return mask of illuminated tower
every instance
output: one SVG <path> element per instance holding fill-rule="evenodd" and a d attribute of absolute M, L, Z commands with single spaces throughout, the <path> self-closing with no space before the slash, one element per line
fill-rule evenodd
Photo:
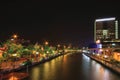
<path fill-rule="evenodd" d="M 118 21 L 114 18 L 105 18 L 101 19 L 96 19 L 94 23 L 94 42 L 97 42 L 95 41 L 99 40 L 103 42 L 107 40 L 111 41 L 112 40 L 118 39 Z"/>

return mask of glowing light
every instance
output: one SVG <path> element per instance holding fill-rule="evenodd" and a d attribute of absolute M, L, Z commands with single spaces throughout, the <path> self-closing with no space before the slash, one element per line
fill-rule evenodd
<path fill-rule="evenodd" d="M 46 41 L 45 44 L 46 45 L 50 44 Z"/>
<path fill-rule="evenodd" d="M 15 33 L 13 36 L 14 40 L 15 39 L 18 37 Z"/>
<path fill-rule="evenodd" d="M 41 48 L 42 52 L 44 49 L 42 46 Z"/>
<path fill-rule="evenodd" d="M 11 73 L 7 75 L 5 80 L 20 80 L 28 76 L 28 74 L 24 73 L 18 73 L 14 72 L 16 73 Z M 1 79 L 0 78 L 0 80 L 1 80 Z"/>
<path fill-rule="evenodd" d="M 36 52 L 36 54 L 39 54 L 39 52 Z"/>
<path fill-rule="evenodd" d="M 95 54 L 93 51 L 93 56 Z"/>
<path fill-rule="evenodd" d="M 108 52 L 110 50 L 105 50 Z"/>
<path fill-rule="evenodd" d="M 34 51 L 33 49 L 33 54 L 36 53 L 35 49 Z"/>
<path fill-rule="evenodd" d="M 11 39 L 12 42 L 14 39 Z"/>
<path fill-rule="evenodd" d="M 97 56 L 100 56 L 100 54 L 97 54 Z"/>
<path fill-rule="evenodd" d="M 120 56 L 120 53 L 116 54 L 119 56 Z"/>
<path fill-rule="evenodd" d="M 97 44 L 97 48 L 102 48 L 102 44 Z"/>
<path fill-rule="evenodd" d="M 104 50 L 102 49 L 98 50 L 101 52 Z"/>
<path fill-rule="evenodd" d="M 60 44 L 56 45 L 59 47 L 60 47 Z"/>
<path fill-rule="evenodd" d="M 84 54 L 82 54 L 85 60 L 86 59 L 88 61 L 90 61 L 90 58 Z"/>
<path fill-rule="evenodd" d="M 96 19 L 96 22 L 107 21 L 115 20 L 115 18 L 105 18 L 101 19 Z"/>
<path fill-rule="evenodd" d="M 84 53 L 85 53 L 89 52 L 86 50 L 81 51 Z"/>
<path fill-rule="evenodd" d="M 116 28 L 115 35 L 116 35 L 115 38 L 118 39 L 118 21 L 115 21 L 115 30 Z"/>
<path fill-rule="evenodd" d="M 13 56 L 17 56 L 17 54 L 13 54 Z"/>
<path fill-rule="evenodd" d="M 17 77 L 13 76 L 11 76 L 9 80 L 19 80 Z"/>
<path fill-rule="evenodd" d="M 55 51 L 51 51 L 54 53 L 55 53 Z"/>
<path fill-rule="evenodd" d="M 97 40 L 96 43 L 99 44 L 100 42 L 100 40 Z"/>
<path fill-rule="evenodd" d="M 112 42 L 112 46 L 115 46 L 117 44 L 113 43 Z"/>
<path fill-rule="evenodd" d="M 65 48 L 66 48 L 65 44 L 64 47 Z"/>
<path fill-rule="evenodd" d="M 48 53 L 49 53 L 49 51 L 45 52 Z"/>
<path fill-rule="evenodd" d="M 102 48 L 102 44 L 101 45 L 100 43 L 99 48 Z"/>
<path fill-rule="evenodd" d="M 104 58 L 108 58 L 108 56 L 106 55 L 104 55 Z"/>
<path fill-rule="evenodd" d="M 43 57 L 46 57 L 46 54 L 43 54 Z"/>

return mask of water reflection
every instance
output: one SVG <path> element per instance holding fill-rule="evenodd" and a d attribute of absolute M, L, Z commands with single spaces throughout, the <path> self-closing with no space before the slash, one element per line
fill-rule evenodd
<path fill-rule="evenodd" d="M 90 62 L 90 58 L 84 54 L 82 54 L 83 58 L 83 60 L 87 61 L 89 63 Z"/>
<path fill-rule="evenodd" d="M 32 77 L 32 80 L 38 80 L 40 76 L 39 77 L 40 74 L 39 67 L 35 67 L 32 71 L 31 74 L 32 72 L 31 76 L 32 75 L 31 79 Z"/>
<path fill-rule="evenodd" d="M 30 80 L 50 80 L 51 79 L 51 77 L 55 77 L 55 74 L 59 72 L 56 68 L 59 68 L 61 63 L 62 64 L 62 62 L 60 62 L 65 60 L 62 60 L 63 59 L 63 56 L 58 57 L 58 58 L 55 59 L 35 67 L 36 67 L 32 68 L 32 70 L 30 71 Z M 61 66 L 63 66 L 61 65 Z"/>
<path fill-rule="evenodd" d="M 91 59 L 84 55 L 83 56 L 83 72 L 85 72 L 85 76 L 86 75 L 88 77 L 89 77 L 90 80 L 119 80 L 119 79 L 118 75 L 116 75 L 108 69 L 95 61 L 91 60 Z M 87 75 L 86 73 L 90 73 L 88 74 Z M 84 63 L 85 63 L 85 64 L 84 65 Z"/>
<path fill-rule="evenodd" d="M 37 66 L 32 68 L 29 72 L 30 76 L 28 80 L 120 80 L 120 79 L 119 75 L 116 75 L 116 74 L 112 72 L 108 69 L 104 67 L 100 64 L 95 61 L 91 60 L 90 58 L 86 56 L 81 54 L 82 53 L 78 53 L 74 54 L 69 54 L 62 56 L 59 57 L 43 64 L 41 64 Z"/>

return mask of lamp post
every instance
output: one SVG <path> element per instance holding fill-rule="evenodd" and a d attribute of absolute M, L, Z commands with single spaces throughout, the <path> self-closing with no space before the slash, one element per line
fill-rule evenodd
<path fill-rule="evenodd" d="M 16 53 L 12 55 L 14 59 L 13 62 L 14 62 L 13 67 L 13 69 L 15 69 L 16 61 L 17 54 Z"/>
<path fill-rule="evenodd" d="M 13 36 L 14 39 L 17 39 L 18 36 L 15 34 Z"/>
<path fill-rule="evenodd" d="M 58 53 L 61 45 L 59 44 L 58 44 L 57 47 Z"/>
<path fill-rule="evenodd" d="M 36 57 L 38 63 L 39 53 L 40 52 L 36 52 Z"/>
<path fill-rule="evenodd" d="M 18 35 L 17 34 L 13 34 L 11 37 L 11 41 L 15 43 L 17 42 Z"/>
<path fill-rule="evenodd" d="M 48 45 L 50 43 L 47 41 L 46 40 L 45 45 Z"/>

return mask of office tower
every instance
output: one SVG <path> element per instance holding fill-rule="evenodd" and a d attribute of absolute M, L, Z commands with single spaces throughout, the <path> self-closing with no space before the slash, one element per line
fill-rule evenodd
<path fill-rule="evenodd" d="M 107 41 L 111 41 L 117 39 L 118 39 L 118 21 L 114 18 L 104 18 L 100 19 L 96 19 L 94 25 L 94 41 L 97 42 L 95 41 L 100 40 L 102 42 Z"/>

